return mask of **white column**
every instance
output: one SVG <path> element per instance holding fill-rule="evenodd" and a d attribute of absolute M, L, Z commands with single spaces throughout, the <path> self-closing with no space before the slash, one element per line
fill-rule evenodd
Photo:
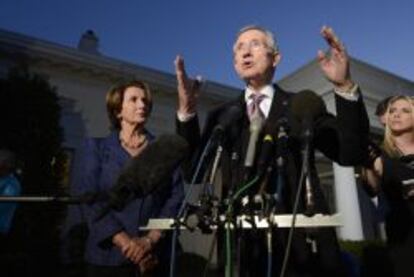
<path fill-rule="evenodd" d="M 361 216 L 356 184 L 354 168 L 352 167 L 343 167 L 333 162 L 333 166 L 335 183 L 334 187 L 336 199 L 337 211 L 340 215 L 343 222 L 343 226 L 338 228 L 338 235 L 340 239 L 349 240 L 364 240 L 362 225 Z"/>

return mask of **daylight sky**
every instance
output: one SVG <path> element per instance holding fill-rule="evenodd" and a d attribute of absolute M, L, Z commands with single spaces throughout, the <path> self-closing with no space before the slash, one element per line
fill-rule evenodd
<path fill-rule="evenodd" d="M 100 39 L 100 52 L 104 55 L 167 72 L 174 73 L 173 61 L 176 54 L 182 54 L 185 58 L 189 73 L 193 75 L 200 74 L 206 79 L 232 86 L 241 87 L 243 85 L 234 72 L 232 64 L 232 46 L 235 35 L 240 28 L 249 24 L 259 24 L 275 32 L 282 54 L 282 61 L 276 73 L 276 79 L 282 78 L 315 58 L 318 49 L 323 49 L 327 46 L 318 33 L 323 24 L 331 25 L 345 43 L 350 54 L 354 57 L 410 80 L 414 81 L 414 0 L 349 0 L 345 1 L 307 0 L 113 0 L 0 0 L 0 28 L 12 31 L 71 47 L 76 47 L 81 34 L 89 29 L 93 29 Z"/>

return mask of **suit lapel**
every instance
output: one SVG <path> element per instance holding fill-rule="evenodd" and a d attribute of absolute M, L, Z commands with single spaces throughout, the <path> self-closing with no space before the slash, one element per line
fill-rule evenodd
<path fill-rule="evenodd" d="M 287 115 L 287 109 L 289 97 L 289 95 L 278 86 L 275 83 L 274 87 L 275 91 L 270 110 L 268 117 L 266 120 L 264 128 L 264 132 L 270 134 L 274 134 L 278 131 L 276 130 L 278 123 L 277 125 L 278 120 Z"/>
<path fill-rule="evenodd" d="M 263 134 L 271 134 L 276 135 L 278 124 L 278 120 L 283 117 L 287 116 L 287 109 L 289 101 L 289 94 L 284 91 L 278 86 L 274 84 L 275 91 L 268 117 L 266 120 L 262 133 Z M 240 143 L 241 144 L 236 146 L 236 151 L 240 153 L 240 157 L 244 158 L 247 146 L 249 139 L 249 126 L 250 122 L 246 113 L 246 106 L 243 93 L 241 97 L 238 99 L 239 105 L 242 105 L 244 114 L 240 122 L 238 123 L 241 129 L 241 137 L 236 139 L 235 142 L 236 144 Z"/>
<path fill-rule="evenodd" d="M 267 118 L 263 129 L 262 134 L 259 138 L 261 142 L 263 138 L 263 134 L 269 134 L 276 135 L 278 126 L 278 120 L 286 115 L 289 97 L 289 94 L 280 89 L 276 84 L 275 87 L 275 93 L 271 105 L 268 118 Z M 239 164 L 238 169 L 240 170 L 237 175 L 238 175 L 238 183 L 240 183 L 244 170 L 244 161 L 248 143 L 249 143 L 250 134 L 249 127 L 250 123 L 246 111 L 246 104 L 244 98 L 244 92 L 238 100 L 239 104 L 243 106 L 244 114 L 241 120 L 238 124 L 240 129 L 240 136 L 235 139 L 233 147 L 233 151 L 239 153 L 239 157 L 240 159 L 238 163 Z M 258 143 L 257 151 L 260 153 L 261 143 Z"/>

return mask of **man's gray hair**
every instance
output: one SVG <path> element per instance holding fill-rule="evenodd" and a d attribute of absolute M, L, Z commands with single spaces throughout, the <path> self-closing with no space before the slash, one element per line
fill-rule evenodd
<path fill-rule="evenodd" d="M 264 33 L 267 39 L 267 46 L 271 49 L 273 53 L 277 53 L 279 52 L 279 48 L 274 34 L 270 31 L 258 25 L 248 25 L 246 26 L 241 28 L 237 34 L 236 37 L 236 41 L 240 36 L 240 35 L 248 31 L 252 30 L 256 30 L 261 32 Z"/>

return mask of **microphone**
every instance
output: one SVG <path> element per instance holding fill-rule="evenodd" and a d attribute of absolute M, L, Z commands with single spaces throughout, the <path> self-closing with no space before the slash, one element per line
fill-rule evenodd
<path fill-rule="evenodd" d="M 303 138 L 307 140 L 311 139 L 313 129 L 312 131 L 313 120 L 324 113 L 326 113 L 326 108 L 324 103 L 322 99 L 314 92 L 310 90 L 303 90 L 294 95 L 292 99 L 291 105 L 291 109 L 293 116 L 300 124 L 301 129 Z"/>
<path fill-rule="evenodd" d="M 284 159 L 287 151 L 288 143 L 288 133 L 287 120 L 288 119 L 284 118 L 279 122 L 279 127 L 277 136 L 276 153 L 277 164 L 278 168 L 284 167 L 283 166 L 285 162 Z"/>
<path fill-rule="evenodd" d="M 123 168 L 115 184 L 111 189 L 108 194 L 109 199 L 107 204 L 101 211 L 96 219 L 99 220 L 104 216 L 112 209 L 120 212 L 128 203 L 134 199 L 146 196 L 157 189 L 160 189 L 168 184 L 168 181 L 179 164 L 186 156 L 189 149 L 187 142 L 181 136 L 170 134 L 161 136 L 153 142 L 148 145 L 138 156 L 132 158 Z"/>
<path fill-rule="evenodd" d="M 309 160 L 310 145 L 313 138 L 313 123 L 316 118 L 326 112 L 326 108 L 322 99 L 315 93 L 309 90 L 303 90 L 295 95 L 292 100 L 291 107 L 293 116 L 299 122 L 301 127 L 302 149 L 302 172 L 305 176 L 305 196 L 306 214 L 310 215 L 314 214 L 314 209 L 315 205 L 310 177 Z"/>
<path fill-rule="evenodd" d="M 276 132 L 274 130 L 277 128 L 269 128 L 269 130 L 265 130 L 264 133 L 263 139 L 261 143 L 261 147 L 260 152 L 257 158 L 257 165 L 256 176 L 260 177 L 261 179 L 268 170 L 269 165 L 275 153 L 275 149 L 276 145 L 275 140 L 276 136 Z"/>
<path fill-rule="evenodd" d="M 265 129 L 262 143 L 260 153 L 257 160 L 257 172 L 256 176 L 262 176 L 267 170 L 272 157 L 276 157 L 276 161 L 280 162 L 279 161 L 282 157 L 286 147 L 287 131 L 287 119 L 284 117 L 278 120 L 276 125 L 269 127 L 267 131 Z"/>
<path fill-rule="evenodd" d="M 242 108 L 238 105 L 234 104 L 227 109 L 222 112 L 218 118 L 218 123 L 213 130 L 212 139 L 213 143 L 212 147 L 218 146 L 217 147 L 211 172 L 210 173 L 209 183 L 212 184 L 214 180 L 219 162 L 221 158 L 223 148 L 222 145 L 223 141 L 222 140 L 224 132 L 236 121 L 242 117 Z M 217 146 L 214 142 L 218 142 Z"/>
<path fill-rule="evenodd" d="M 242 108 L 240 105 L 232 105 L 219 115 L 218 120 L 218 124 L 214 127 L 212 135 L 213 138 L 220 139 L 224 132 L 229 128 L 232 123 L 238 120 L 242 117 L 243 113 Z"/>
<path fill-rule="evenodd" d="M 249 141 L 245 158 L 245 161 L 244 166 L 247 168 L 251 168 L 253 165 L 255 156 L 256 148 L 257 141 L 262 128 L 264 124 L 264 118 L 257 112 L 251 117 L 250 128 L 250 134 Z"/>
<path fill-rule="evenodd" d="M 232 124 L 242 117 L 242 108 L 238 105 L 234 104 L 224 108 L 222 106 L 216 109 L 208 115 L 207 122 L 202 138 L 202 143 L 203 147 L 197 157 L 197 165 L 195 168 L 195 172 L 193 177 L 191 183 L 198 183 L 202 182 L 206 172 L 210 167 L 212 160 L 218 161 L 220 158 L 224 135 L 227 131 L 227 139 L 230 139 L 230 135 L 228 135 L 236 124 Z M 215 168 L 210 176 L 210 180 L 215 173 Z"/>
<path fill-rule="evenodd" d="M 260 178 L 265 174 L 267 170 L 272 157 L 274 153 L 275 144 L 274 137 L 273 135 L 269 134 L 265 134 L 263 138 L 260 154 L 258 157 L 257 162 L 257 171 L 256 176 L 260 176 L 258 177 Z"/>
<path fill-rule="evenodd" d="M 270 211 L 277 207 L 281 194 L 282 189 L 284 185 L 284 169 L 285 157 L 287 150 L 287 141 L 288 137 L 287 132 L 287 117 L 282 117 L 273 126 L 268 126 L 268 130 L 263 133 L 265 133 L 261 147 L 261 150 L 257 160 L 257 166 L 256 177 L 258 177 L 261 183 L 258 194 L 254 197 L 258 196 L 262 197 L 266 195 L 266 199 L 263 203 L 264 214 L 269 214 Z M 277 170 L 277 175 L 269 182 L 268 178 L 273 166 L 276 166 Z M 270 191 L 266 192 L 266 187 L 269 187 Z M 265 194 L 272 191 L 274 192 L 272 194 Z"/>

